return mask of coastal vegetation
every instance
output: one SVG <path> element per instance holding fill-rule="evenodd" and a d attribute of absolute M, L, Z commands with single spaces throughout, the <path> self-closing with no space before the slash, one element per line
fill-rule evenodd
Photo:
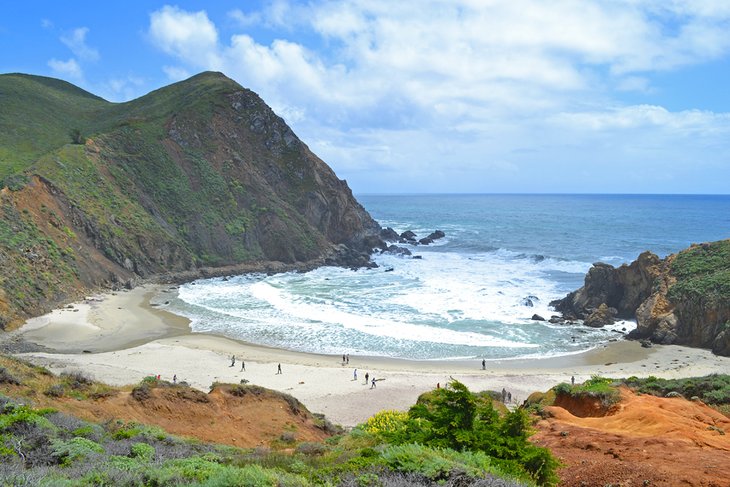
<path fill-rule="evenodd" d="M 0 388 L 6 395 L 0 396 L 0 478 L 8 485 L 265 485 L 277 486 L 459 485 L 491 486 L 554 485 L 557 462 L 548 451 L 529 442 L 531 419 L 522 409 L 500 414 L 487 394 L 474 394 L 456 380 L 443 388 L 424 394 L 408 412 L 383 411 L 346 434 L 322 420 L 322 428 L 331 432 L 324 441 L 299 441 L 296 430 L 284 428 L 278 437 L 264 447 L 240 448 L 174 436 L 157 426 L 115 419 L 99 423 L 81 419 L 63 411 L 88 402 L 103 410 L 105 401 L 126 392 L 92 381 L 82 373 L 74 372 L 55 377 L 46 370 L 8 357 L 0 357 Z M 207 394 L 150 377 L 134 388 L 129 396 L 142 407 L 153 407 L 154 390 L 175 391 L 179 403 L 185 395 L 193 403 L 208 402 Z M 270 400 L 272 392 L 256 386 L 215 384 L 211 389 L 240 398 L 248 395 L 260 400 Z M 307 408 L 290 396 L 284 399 L 292 415 L 300 415 Z"/>
<path fill-rule="evenodd" d="M 585 400 L 595 400 L 601 404 L 594 410 L 604 414 L 621 399 L 620 388 L 624 386 L 637 393 L 648 394 L 659 397 L 680 397 L 701 401 L 729 417 L 730 417 L 730 374 L 714 374 L 703 377 L 665 379 L 649 376 L 645 378 L 633 377 L 612 379 L 599 376 L 593 376 L 587 381 L 577 384 L 561 383 L 555 386 L 545 393 L 539 392 L 533 393 L 527 400 L 528 408 L 535 413 L 542 414 L 545 407 L 561 403 L 560 398 L 569 398 L 576 401 Z"/>

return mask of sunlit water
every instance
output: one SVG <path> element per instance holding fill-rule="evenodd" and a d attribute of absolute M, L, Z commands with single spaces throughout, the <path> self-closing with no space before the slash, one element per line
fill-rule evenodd
<path fill-rule="evenodd" d="M 399 232 L 411 229 L 421 237 L 438 228 L 446 232 L 447 237 L 430 246 L 408 246 L 422 260 L 376 254 L 377 269 L 357 271 L 328 267 L 306 273 L 258 274 L 197 281 L 180 287 L 179 297 L 171 302 L 170 310 L 191 318 L 193 331 L 220 334 L 253 343 L 294 350 L 320 353 L 374 355 L 414 359 L 499 358 L 553 356 L 581 352 L 619 336 L 636 325 L 622 322 L 608 328 L 594 329 L 577 325 L 558 325 L 530 320 L 534 313 L 549 318 L 553 313 L 547 304 L 581 286 L 586 271 L 596 260 L 616 265 L 633 260 L 647 248 L 662 256 L 686 247 L 691 243 L 730 237 L 730 197 L 662 196 L 445 195 L 385 196 L 366 195 L 358 198 L 380 224 L 393 227 Z"/>

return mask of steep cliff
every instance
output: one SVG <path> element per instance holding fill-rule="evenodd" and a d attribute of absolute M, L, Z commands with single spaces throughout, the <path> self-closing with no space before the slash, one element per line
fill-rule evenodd
<path fill-rule="evenodd" d="M 381 245 L 378 225 L 355 199 L 345 181 L 339 179 L 258 96 L 219 73 L 203 73 L 126 103 L 112 104 L 60 80 L 17 74 L 0 76 L 0 262 L 0 326 L 6 326 L 58 304 L 91 287 L 118 285 L 160 273 L 185 272 L 188 277 L 205 268 L 233 270 L 240 265 L 260 265 L 262 269 L 307 268 L 324 264 L 366 266 L 371 248 Z"/>
<path fill-rule="evenodd" d="M 710 349 L 719 355 L 730 355 L 730 239 L 716 242 L 694 245 L 678 253 L 661 259 L 649 252 L 642 253 L 636 261 L 616 268 L 602 263 L 595 264 L 586 275 L 584 286 L 566 297 L 551 304 L 565 316 L 588 320 L 599 308 L 615 310 L 615 317 L 637 320 L 637 329 L 631 333 L 631 338 L 647 338 L 656 343 L 669 344 L 679 344 Z"/>

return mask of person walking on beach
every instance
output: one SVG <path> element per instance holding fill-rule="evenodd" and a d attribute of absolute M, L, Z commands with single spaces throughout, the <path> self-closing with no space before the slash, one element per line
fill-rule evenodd
<path fill-rule="evenodd" d="M 241 360 L 241 371 L 245 371 L 245 361 Z"/>
<path fill-rule="evenodd" d="M 369 378 L 369 374 L 370 373 L 366 372 L 365 377 L 365 385 L 369 384 L 368 383 Z"/>
<path fill-rule="evenodd" d="M 235 364 L 235 355 L 233 355 L 231 359 L 231 363 L 230 367 L 233 367 Z"/>
<path fill-rule="evenodd" d="M 344 366 L 346 362 L 346 357 L 344 353 L 342 356 L 342 362 L 343 366 Z"/>
<path fill-rule="evenodd" d="M 503 388 L 501 393 L 502 397 L 502 402 L 504 403 L 506 402 L 507 392 L 505 388 Z"/>
<path fill-rule="evenodd" d="M 282 374 L 282 370 L 281 365 L 279 362 L 277 369 L 277 375 L 280 374 Z"/>
<path fill-rule="evenodd" d="M 376 380 L 374 376 L 373 377 L 371 381 L 371 389 L 374 388 L 376 388 Z"/>
<path fill-rule="evenodd" d="M 177 382 L 177 377 L 175 373 L 173 376 L 173 384 L 176 384 Z"/>
<path fill-rule="evenodd" d="M 575 380 L 574 376 L 571 376 L 571 385 L 574 386 L 575 382 Z"/>
<path fill-rule="evenodd" d="M 346 354 L 346 364 L 349 364 L 349 354 Z"/>
<path fill-rule="evenodd" d="M 507 395 L 507 400 L 510 404 L 512 401 L 512 396 L 511 392 L 508 392 Z"/>
<path fill-rule="evenodd" d="M 482 359 L 482 363 L 481 361 L 482 366 L 482 370 L 486 370 L 486 363 L 485 359 Z"/>
<path fill-rule="evenodd" d="M 355 368 L 353 373 L 354 379 L 352 380 L 357 381 L 357 368 Z"/>

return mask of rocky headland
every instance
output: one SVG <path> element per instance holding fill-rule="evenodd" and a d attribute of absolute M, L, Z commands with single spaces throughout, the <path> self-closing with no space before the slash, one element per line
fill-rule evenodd
<path fill-rule="evenodd" d="M 650 252 L 644 252 L 633 263 L 616 268 L 604 263 L 595 263 L 585 276 L 585 286 L 550 304 L 568 320 L 582 319 L 587 326 L 601 326 L 612 323 L 614 319 L 636 319 L 637 327 L 628 337 L 660 344 L 677 344 L 710 349 L 718 355 L 730 356 L 730 239 L 715 242 L 698 244 L 662 259 Z"/>
<path fill-rule="evenodd" d="M 125 103 L 110 103 L 61 80 L 18 74 L 0 75 L 0 267 L 0 328 L 7 329 L 98 288 L 132 287 L 147 278 L 175 281 L 250 271 L 273 272 L 310 269 L 324 264 L 358 268 L 372 266 L 369 256 L 374 248 L 385 249 L 379 226 L 353 196 L 349 187 L 293 133 L 286 123 L 257 96 L 220 73 L 206 72 Z"/>

